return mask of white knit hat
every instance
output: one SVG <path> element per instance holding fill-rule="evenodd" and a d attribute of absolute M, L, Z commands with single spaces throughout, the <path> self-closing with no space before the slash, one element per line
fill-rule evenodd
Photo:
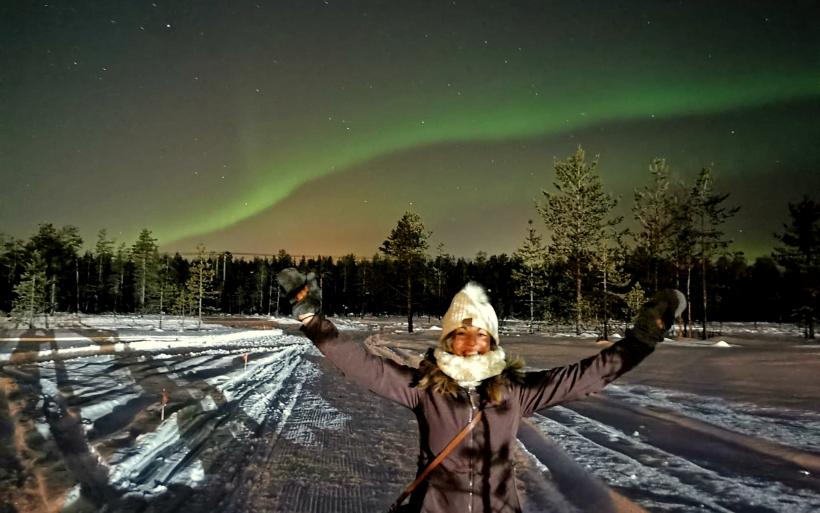
<path fill-rule="evenodd" d="M 474 282 L 469 282 L 463 289 L 456 294 L 442 320 L 442 334 L 440 338 L 440 343 L 444 341 L 453 331 L 463 326 L 472 326 L 484 329 L 490 334 L 497 345 L 499 341 L 498 332 L 498 322 L 496 313 L 489 301 L 486 291 L 482 286 Z"/>

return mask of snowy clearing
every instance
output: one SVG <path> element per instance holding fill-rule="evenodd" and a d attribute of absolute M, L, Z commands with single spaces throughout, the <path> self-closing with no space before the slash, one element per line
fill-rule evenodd
<path fill-rule="evenodd" d="M 412 475 L 415 430 L 413 417 L 347 384 L 290 322 L 273 318 L 279 329 L 235 330 L 210 322 L 203 331 L 157 332 L 152 319 L 127 319 L 125 328 L 108 317 L 83 319 L 82 329 L 65 321 L 52 329 L 27 330 L 0 340 L 0 376 L 4 393 L 0 408 L 4 473 L 0 474 L 0 490 L 17 511 L 174 511 L 183 503 L 189 511 L 358 511 L 384 508 Z M 708 380 L 696 392 L 686 374 L 734 358 L 754 358 L 760 381 L 789 379 L 789 362 L 818 365 L 819 357 L 808 352 L 790 353 L 791 348 L 805 348 L 799 339 L 776 344 L 759 342 L 738 326 L 745 338 L 665 341 L 647 367 L 630 374 L 595 398 L 576 402 L 535 415 L 536 426 L 593 474 L 652 511 L 770 511 L 811 512 L 820 510 L 820 410 L 807 396 L 781 397 L 789 385 L 757 395 L 730 373 L 741 367 L 728 361 L 713 387 Z M 593 339 L 541 334 L 527 335 L 524 322 L 503 343 L 537 368 L 599 351 Z M 421 321 L 418 333 L 402 332 L 402 320 L 338 319 L 339 328 L 360 339 L 378 331 L 399 354 L 419 354 L 436 341 L 441 328 Z M 518 458 L 525 481 L 522 498 L 532 511 L 550 511 L 543 490 L 556 468 L 523 450 Z M 751 394 L 747 401 L 710 392 L 734 389 Z M 340 490 L 339 483 L 347 483 L 355 493 Z M 814 385 L 798 382 L 796 392 Z M 778 396 L 793 406 L 777 406 Z"/>

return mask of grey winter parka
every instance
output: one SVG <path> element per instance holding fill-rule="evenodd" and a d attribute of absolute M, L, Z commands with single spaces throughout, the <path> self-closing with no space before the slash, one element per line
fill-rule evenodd
<path fill-rule="evenodd" d="M 506 392 L 499 403 L 489 402 L 479 388 L 471 392 L 461 389 L 457 397 L 418 387 L 419 370 L 372 354 L 360 344 L 339 333 L 333 324 L 318 314 L 301 329 L 325 356 L 350 379 L 368 388 L 375 393 L 411 409 L 417 417 L 420 440 L 420 472 L 470 420 L 479 408 L 484 410 L 484 418 L 466 438 L 411 496 L 410 502 L 423 513 L 463 512 L 468 513 L 520 513 L 521 509 L 516 491 L 512 456 L 520 419 L 538 410 L 583 397 L 600 390 L 607 384 L 636 365 L 653 351 L 652 347 L 629 336 L 593 356 L 571 365 L 540 371 L 522 373 L 519 379 L 506 380 Z"/>

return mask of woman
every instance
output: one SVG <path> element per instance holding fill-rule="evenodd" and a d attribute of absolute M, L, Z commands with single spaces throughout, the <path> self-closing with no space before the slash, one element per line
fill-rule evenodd
<path fill-rule="evenodd" d="M 643 308 L 634 326 L 624 339 L 595 355 L 568 366 L 533 372 L 522 372 L 522 362 L 508 359 L 499 342 L 497 315 L 480 285 L 472 283 L 456 294 L 442 321 L 442 332 L 437 349 L 429 351 L 417 369 L 378 357 L 338 332 L 334 325 L 320 314 L 321 292 L 312 275 L 304 276 L 294 269 L 286 269 L 277 278 L 293 304 L 294 315 L 303 323 L 301 329 L 323 354 L 350 379 L 367 387 L 375 393 L 411 409 L 418 420 L 420 443 L 419 472 L 482 410 L 483 418 L 467 436 L 410 496 L 412 511 L 435 513 L 454 512 L 496 513 L 521 511 L 515 487 L 512 455 L 520 419 L 538 410 L 583 397 L 599 390 L 648 356 L 686 305 L 679 291 L 665 291 Z"/>

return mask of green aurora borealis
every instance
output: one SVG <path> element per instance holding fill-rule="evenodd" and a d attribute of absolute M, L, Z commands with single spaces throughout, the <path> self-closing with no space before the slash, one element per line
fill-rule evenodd
<path fill-rule="evenodd" d="M 73 3 L 30 6 L 14 2 L 0 7 L 4 75 L 0 82 L 0 154 L 4 187 L 0 197 L 0 231 L 26 237 L 39 222 L 79 225 L 88 243 L 100 227 L 128 241 L 144 226 L 151 229 L 166 249 L 190 250 L 200 241 L 217 250 L 271 254 L 281 248 L 297 254 L 371 254 L 410 203 L 449 253 L 512 252 L 535 213 L 532 203 L 552 181 L 551 158 L 566 156 L 580 143 L 591 154 L 600 154 L 602 179 L 628 210 L 633 188 L 644 184 L 651 157 L 666 157 L 679 177 L 690 178 L 703 166 L 713 165 L 718 184 L 742 210 L 729 228 L 737 247 L 753 255 L 767 252 L 792 200 L 820 193 L 820 37 L 814 29 L 815 9 L 812 2 L 758 3 L 628 2 L 619 7 L 612 2 L 319 2 L 236 2 L 222 8 L 207 2 L 143 3 L 105 8 Z"/>

